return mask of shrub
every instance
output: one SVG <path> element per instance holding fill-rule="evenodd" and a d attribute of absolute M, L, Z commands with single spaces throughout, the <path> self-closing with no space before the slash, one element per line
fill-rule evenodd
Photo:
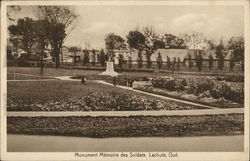
<path fill-rule="evenodd" d="M 161 69 L 162 67 L 163 62 L 162 57 L 160 53 L 161 52 L 158 53 L 157 62 L 158 68 Z"/>
<path fill-rule="evenodd" d="M 128 61 L 128 68 L 131 69 L 132 67 L 132 58 L 133 57 L 129 56 Z"/>
<path fill-rule="evenodd" d="M 118 57 L 119 63 L 119 68 L 123 68 L 123 66 L 124 56 L 121 54 L 119 54 L 119 59 Z"/>
<path fill-rule="evenodd" d="M 244 90 L 239 88 L 236 90 L 232 89 L 232 88 L 229 83 L 227 83 L 224 81 L 221 82 L 221 84 L 215 82 L 215 80 L 208 78 L 205 82 L 201 82 L 201 83 L 195 81 L 191 82 L 188 85 L 186 79 L 179 80 L 177 81 L 176 79 L 172 78 L 156 78 L 152 80 L 153 87 L 165 89 L 169 91 L 184 90 L 186 90 L 187 94 L 193 94 L 197 96 L 198 96 L 203 93 L 206 97 L 210 97 L 217 99 L 224 98 L 224 99 L 239 103 L 241 104 L 244 103 Z"/>
<path fill-rule="evenodd" d="M 137 64 L 138 62 L 138 68 L 142 68 L 143 66 L 143 62 L 142 53 L 140 51 L 138 54 Z"/>
<path fill-rule="evenodd" d="M 211 55 L 209 55 L 209 70 L 212 70 L 213 66 L 213 60 L 214 62 L 213 57 L 212 55 Z"/>
<path fill-rule="evenodd" d="M 192 68 L 193 64 L 192 59 L 190 53 L 188 56 L 188 64 L 189 68 Z"/>
<path fill-rule="evenodd" d="M 170 58 L 171 57 L 167 56 L 167 68 L 170 69 L 171 67 L 171 63 Z"/>
<path fill-rule="evenodd" d="M 220 77 L 215 78 L 220 81 L 235 82 L 244 82 L 244 76 L 242 75 L 226 75 L 228 76 Z"/>
<path fill-rule="evenodd" d="M 185 90 L 185 87 L 187 83 L 186 84 L 186 79 L 185 81 L 181 80 L 178 80 L 178 82 L 175 78 L 169 77 L 171 78 L 156 78 L 151 80 L 153 81 L 151 81 L 153 85 L 153 87 L 157 88 L 161 88 L 166 89 L 170 91 L 183 90 Z"/>

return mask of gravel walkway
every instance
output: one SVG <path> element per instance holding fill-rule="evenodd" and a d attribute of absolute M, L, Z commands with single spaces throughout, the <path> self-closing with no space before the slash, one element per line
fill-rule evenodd
<path fill-rule="evenodd" d="M 219 109 L 218 107 L 210 106 L 201 104 L 188 101 L 178 99 L 169 97 L 156 94 L 145 92 L 131 88 L 132 87 L 122 86 L 116 85 L 116 87 L 129 90 L 139 93 L 142 93 L 147 95 L 154 96 L 156 97 L 165 99 L 174 101 L 184 103 L 190 105 L 198 106 L 206 108 L 215 109 Z M 96 82 L 108 85 L 113 86 L 113 84 L 105 82 L 106 81 L 96 81 Z"/>
<path fill-rule="evenodd" d="M 13 74 L 27 76 L 38 77 L 39 78 L 40 77 L 44 77 L 53 78 L 55 77 L 41 75 L 25 74 L 21 73 L 6 73 L 9 74 Z"/>
<path fill-rule="evenodd" d="M 42 81 L 55 81 L 58 79 L 29 79 L 27 80 L 6 80 L 9 82 L 30 82 L 39 81 L 37 82 Z"/>
<path fill-rule="evenodd" d="M 42 116 L 47 117 L 47 116 L 51 117 L 76 116 L 90 116 L 94 117 L 103 116 L 116 116 L 120 117 L 135 116 L 185 116 L 206 115 L 211 115 L 228 114 L 237 113 L 241 114 L 244 113 L 244 108 L 236 108 L 232 109 L 215 109 L 217 110 L 212 109 L 192 110 L 188 110 L 168 111 L 71 111 L 73 112 L 65 111 L 52 111 L 54 112 L 48 111 L 36 111 L 16 112 L 7 112 L 7 116 L 10 117 L 37 117 Z"/>
<path fill-rule="evenodd" d="M 192 105 L 208 108 L 210 108 L 211 109 L 193 110 L 189 110 L 167 111 L 90 111 L 92 112 L 86 111 L 76 111 L 72 112 L 64 111 L 47 112 L 47 111 L 43 112 L 39 111 L 38 112 L 34 111 L 24 112 L 7 112 L 7 116 L 9 117 L 13 117 L 20 116 L 24 117 L 29 116 L 27 117 L 49 116 L 91 116 L 95 117 L 100 116 L 182 116 L 187 115 L 185 116 L 200 115 L 214 115 L 223 114 L 240 113 L 244 113 L 244 108 L 231 108 L 225 109 L 191 102 L 178 99 L 159 95 L 141 91 L 139 90 L 134 89 L 130 87 L 117 85 L 116 87 L 119 88 L 130 90 L 136 92 L 145 94 L 153 96 L 160 98 L 166 99 Z M 77 81 L 81 81 L 78 79 L 72 79 L 71 76 L 63 76 L 59 77 L 53 77 L 58 80 Z M 39 80 L 7 80 L 10 81 L 51 81 L 54 79 L 41 79 Z M 103 81 L 99 80 L 95 80 L 95 82 L 100 83 L 107 85 L 113 86 L 113 84 Z"/>

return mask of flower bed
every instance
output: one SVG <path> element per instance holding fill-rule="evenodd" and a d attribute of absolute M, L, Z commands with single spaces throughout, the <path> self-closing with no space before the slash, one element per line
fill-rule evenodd
<path fill-rule="evenodd" d="M 204 81 L 198 82 L 195 80 L 192 81 L 184 79 L 177 79 L 173 78 L 169 77 L 171 78 L 154 78 L 152 81 L 153 87 L 157 89 L 143 89 L 145 90 L 153 92 L 164 93 L 170 96 L 172 95 L 176 97 L 185 98 L 185 100 L 194 100 L 197 102 L 212 103 L 217 102 L 219 106 L 220 105 L 227 106 L 231 104 L 240 104 L 239 107 L 243 106 L 244 102 L 244 91 L 242 86 L 240 89 L 239 85 L 237 88 L 233 87 L 230 83 L 223 81 L 216 81 L 213 79 L 208 78 Z M 163 89 L 161 90 L 156 90 L 158 89 Z"/>
<path fill-rule="evenodd" d="M 194 106 L 167 100 L 155 97 L 139 94 L 135 92 L 104 85 L 96 83 L 87 82 L 86 85 L 82 85 L 78 82 L 56 81 L 51 82 L 9 82 L 8 85 L 7 110 L 10 111 L 117 111 L 150 110 L 186 110 L 197 109 L 202 108 Z"/>
<path fill-rule="evenodd" d="M 231 135 L 240 135 L 244 134 L 244 114 L 230 114 L 226 115 L 214 115 L 192 116 L 141 116 L 119 117 L 7 117 L 7 132 L 14 134 L 24 134 L 47 135 L 57 135 L 74 136 L 97 137 L 103 138 L 104 137 L 124 137 L 147 136 L 147 137 L 154 136 L 164 137 L 191 136 L 200 136 Z"/>
<path fill-rule="evenodd" d="M 58 101 L 52 100 L 45 102 L 38 101 L 31 104 L 26 104 L 19 100 L 19 101 L 14 98 L 7 98 L 7 109 L 10 111 L 127 111 L 150 110 L 187 110 L 196 109 L 192 106 L 182 104 L 178 104 L 174 102 L 170 102 L 166 100 L 156 98 L 150 99 L 144 96 L 140 96 L 116 92 L 98 92 L 90 93 L 85 96 L 71 99 L 69 100 Z"/>

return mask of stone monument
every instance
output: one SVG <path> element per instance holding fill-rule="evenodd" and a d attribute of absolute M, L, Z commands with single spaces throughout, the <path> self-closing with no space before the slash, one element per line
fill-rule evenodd
<path fill-rule="evenodd" d="M 122 75 L 114 71 L 114 62 L 109 60 L 108 62 L 107 60 L 107 62 L 106 65 L 107 63 L 106 67 L 106 71 L 105 71 L 99 74 L 102 75 L 108 75 L 114 77 L 120 75 Z"/>

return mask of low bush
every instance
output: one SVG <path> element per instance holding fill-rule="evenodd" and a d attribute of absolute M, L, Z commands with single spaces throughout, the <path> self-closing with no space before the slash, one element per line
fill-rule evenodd
<path fill-rule="evenodd" d="M 176 80 L 175 78 L 169 77 L 171 78 L 156 78 L 152 79 L 152 83 L 155 88 L 161 88 L 169 90 L 170 91 L 183 90 L 187 89 L 184 87 L 188 84 L 187 83 L 185 79 L 181 80 Z"/>
<path fill-rule="evenodd" d="M 228 100 L 242 104 L 244 103 L 244 90 L 242 89 L 237 89 L 235 90 L 231 88 L 230 84 L 223 82 L 222 81 L 221 85 L 217 86 L 217 87 L 210 90 L 211 96 L 214 98 L 218 99 L 223 98 L 227 100 Z"/>
<path fill-rule="evenodd" d="M 155 88 L 160 88 L 165 89 L 169 91 L 174 91 L 179 90 L 186 91 L 187 94 L 193 94 L 196 96 L 200 96 L 202 95 L 207 97 L 211 97 L 216 99 L 220 99 L 223 98 L 223 99 L 242 104 L 244 103 L 244 92 L 243 88 L 233 89 L 228 82 L 225 81 L 217 82 L 215 80 L 208 78 L 205 82 L 201 82 L 191 81 L 188 85 L 186 79 L 178 80 L 177 80 L 173 78 L 156 78 L 152 80 L 152 83 Z"/>
<path fill-rule="evenodd" d="M 221 81 L 234 82 L 244 82 L 244 76 L 242 75 L 226 75 L 228 76 L 221 77 L 217 77 L 217 80 Z"/>

